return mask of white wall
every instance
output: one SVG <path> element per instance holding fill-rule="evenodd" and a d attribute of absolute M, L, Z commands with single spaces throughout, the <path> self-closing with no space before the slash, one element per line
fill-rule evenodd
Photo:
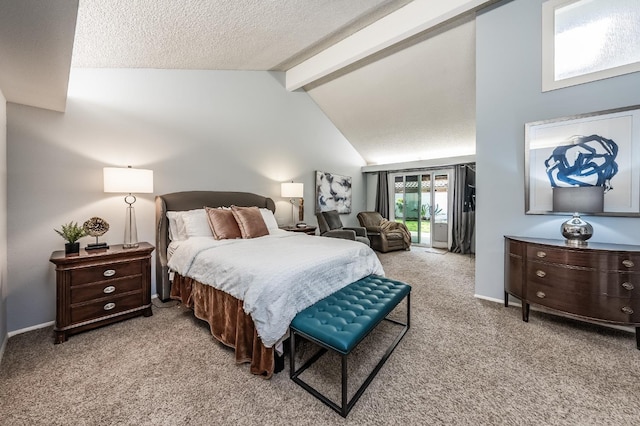
<path fill-rule="evenodd" d="M 560 239 L 560 225 L 567 217 L 524 214 L 524 123 L 640 104 L 640 72 L 545 93 L 541 93 L 541 6 L 544 0 L 515 0 L 502 3 L 479 14 L 476 21 L 477 34 L 476 69 L 477 165 L 476 294 L 482 297 L 503 299 L 504 254 L 503 235 L 514 235 Z M 595 228 L 593 241 L 629 244 L 640 244 L 640 218 L 591 217 L 589 221 Z"/>
<path fill-rule="evenodd" d="M 154 169 L 155 194 L 186 190 L 224 190 L 252 192 L 275 198 L 279 223 L 288 224 L 291 216 L 290 203 L 280 197 L 280 182 L 292 180 L 305 183 L 305 221 L 313 224 L 315 169 L 353 176 L 353 214 L 342 219 L 347 224 L 357 225 L 355 214 L 365 207 L 364 177 L 360 171 L 365 162 L 304 91 L 286 92 L 282 73 L 262 72 L 108 69 L 72 69 L 67 110 L 64 114 L 8 103 L 8 244 L 8 329 L 12 331 L 55 320 L 55 272 L 48 260 L 52 251 L 63 249 L 63 240 L 52 230 L 71 220 L 81 223 L 92 216 L 99 216 L 110 222 L 111 230 L 102 238 L 110 244 L 121 243 L 123 236 L 125 206 L 122 195 L 102 193 L 102 167 L 107 166 L 131 166 Z M 139 241 L 154 241 L 154 194 L 140 194 L 136 206 Z M 83 245 L 92 241 L 84 237 Z"/>
<path fill-rule="evenodd" d="M 7 136 L 7 131 L 6 120 L 7 122 L 6 99 L 0 89 L 0 360 L 1 360 L 6 342 L 7 334 L 7 316 L 6 312 L 7 282 L 7 163 L 6 158 Z"/>

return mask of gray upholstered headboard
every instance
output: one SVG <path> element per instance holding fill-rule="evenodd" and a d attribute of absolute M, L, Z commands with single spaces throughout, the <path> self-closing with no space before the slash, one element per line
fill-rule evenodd
<path fill-rule="evenodd" d="M 269 209 L 275 212 L 275 202 L 269 198 L 250 193 L 240 192 L 208 191 L 185 191 L 156 196 L 155 200 L 156 205 L 156 286 L 159 298 L 164 301 L 170 299 L 170 290 L 169 273 L 167 265 L 167 249 L 169 242 L 167 211 L 182 211 L 202 208 L 206 206 L 211 207 L 222 207 L 234 205 L 245 207 L 255 206 Z"/>

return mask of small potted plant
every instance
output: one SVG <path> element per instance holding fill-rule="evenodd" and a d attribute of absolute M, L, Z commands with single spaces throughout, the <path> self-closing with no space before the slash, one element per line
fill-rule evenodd
<path fill-rule="evenodd" d="M 60 230 L 54 228 L 54 231 L 64 238 L 67 242 L 65 245 L 65 254 L 75 254 L 79 253 L 80 246 L 79 239 L 87 235 L 85 230 L 83 226 L 79 226 L 76 222 L 70 222 L 67 224 L 63 224 Z"/>

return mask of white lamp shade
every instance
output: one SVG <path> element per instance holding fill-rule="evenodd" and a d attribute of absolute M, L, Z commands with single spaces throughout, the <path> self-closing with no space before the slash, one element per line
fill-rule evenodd
<path fill-rule="evenodd" d="M 104 180 L 104 192 L 127 193 L 153 193 L 153 171 L 146 169 L 122 168 L 105 167 L 103 170 Z"/>
<path fill-rule="evenodd" d="M 302 198 L 304 194 L 304 187 L 303 183 L 296 183 L 291 182 L 287 183 L 281 183 L 281 196 L 288 198 Z"/>

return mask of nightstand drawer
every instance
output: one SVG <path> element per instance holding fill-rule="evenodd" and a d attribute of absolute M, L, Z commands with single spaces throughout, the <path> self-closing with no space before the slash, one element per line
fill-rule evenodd
<path fill-rule="evenodd" d="M 142 297 L 142 292 L 131 294 L 119 297 L 101 299 L 100 301 L 75 306 L 71 306 L 71 322 L 75 323 L 103 317 L 139 307 L 143 304 Z"/>
<path fill-rule="evenodd" d="M 140 275 L 142 270 L 142 261 L 131 261 L 133 262 L 119 263 L 113 263 L 105 265 L 94 266 L 85 268 L 79 268 L 71 271 L 71 285 L 74 286 L 82 284 L 119 278 L 122 277 L 134 275 Z"/>
<path fill-rule="evenodd" d="M 124 278 L 71 287 L 71 304 L 75 304 L 88 301 L 95 299 L 107 297 L 115 297 L 123 293 L 142 289 L 142 281 L 140 276 L 133 276 Z"/>

